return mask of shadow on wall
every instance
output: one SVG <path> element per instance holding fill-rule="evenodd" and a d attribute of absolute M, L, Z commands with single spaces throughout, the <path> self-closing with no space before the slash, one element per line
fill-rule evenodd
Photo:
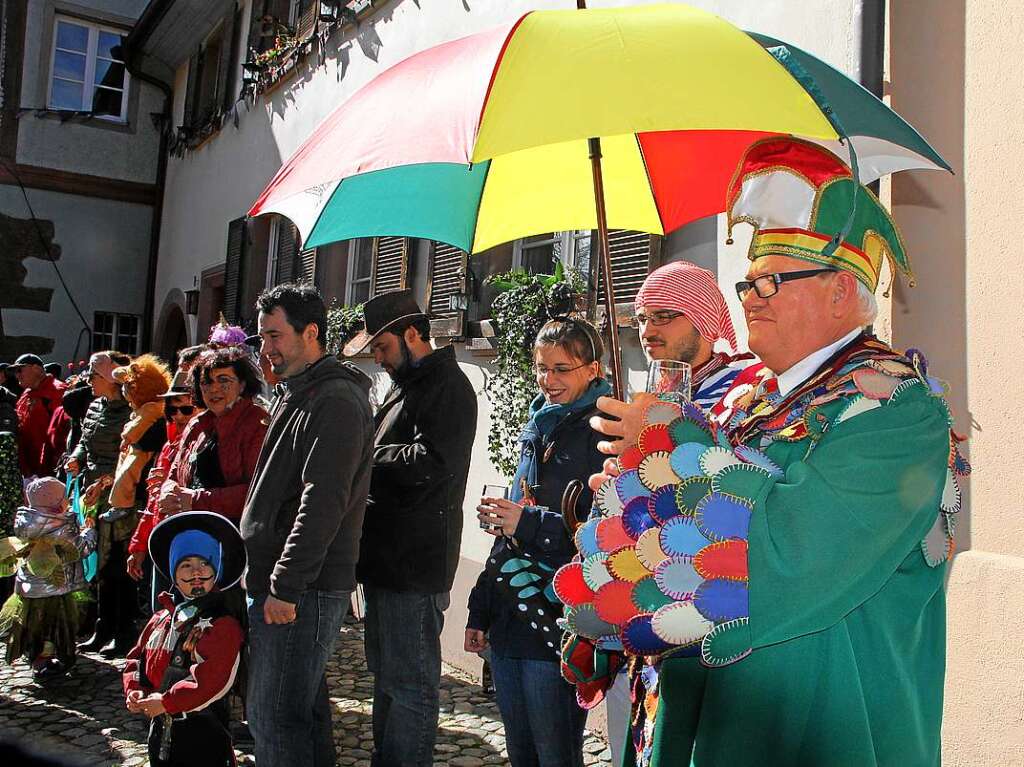
<path fill-rule="evenodd" d="M 916 280 L 915 288 L 898 281 L 894 291 L 892 318 L 894 346 L 920 348 L 928 360 L 931 374 L 949 383 L 949 401 L 956 419 L 956 432 L 966 435 L 980 430 L 968 408 L 966 218 L 964 174 L 965 0 L 953 0 L 942 5 L 939 23 L 921 24 L 923 5 L 918 3 L 893 3 L 890 12 L 891 88 L 892 106 L 922 133 L 952 166 L 957 176 L 936 171 L 904 172 L 892 176 L 893 212 L 905 238 Z M 964 483 L 964 503 L 957 530 L 958 551 L 971 548 L 970 484 Z M 962 448 L 969 460 L 970 441 Z"/>
<path fill-rule="evenodd" d="M 56 261 L 61 255 L 61 247 L 53 242 L 55 231 L 53 221 L 16 218 L 0 213 L 0 359 L 14 358 L 25 353 L 33 353 L 42 356 L 49 354 L 54 349 L 54 339 L 40 336 L 8 336 L 3 332 L 2 309 L 16 309 L 49 313 L 53 289 L 44 287 L 31 287 L 24 284 L 28 271 L 22 262 L 28 258 Z"/>

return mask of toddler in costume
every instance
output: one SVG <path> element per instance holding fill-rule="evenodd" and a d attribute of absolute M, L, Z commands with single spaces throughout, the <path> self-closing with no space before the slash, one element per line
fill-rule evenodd
<path fill-rule="evenodd" d="M 170 516 L 155 527 L 149 538 L 149 552 L 155 567 L 174 584 L 172 591 L 160 594 L 161 609 L 153 615 L 129 655 L 122 677 L 128 710 L 150 717 L 149 754 L 152 767 L 224 767 L 236 764 L 228 727 L 229 715 L 227 696 L 238 670 L 244 632 L 239 620 L 231 614 L 224 594 L 239 582 L 246 560 L 242 538 L 230 520 L 212 512 L 194 511 Z"/>
<path fill-rule="evenodd" d="M 0 539 L 0 573 L 17 567 L 14 592 L 6 601 L 0 611 L 0 641 L 6 642 L 8 663 L 22 655 L 31 662 L 35 676 L 40 679 L 61 676 L 75 663 L 75 640 L 79 625 L 80 607 L 88 600 L 82 560 L 96 548 L 96 532 L 91 519 L 86 520 L 84 529 L 80 529 L 75 512 L 70 510 L 63 483 L 51 477 L 31 479 L 24 488 L 28 506 L 17 508 L 13 527 L 14 536 Z"/>

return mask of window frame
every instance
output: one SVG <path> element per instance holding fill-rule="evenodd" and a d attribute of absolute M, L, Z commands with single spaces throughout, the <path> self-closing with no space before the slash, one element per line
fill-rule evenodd
<path fill-rule="evenodd" d="M 275 284 L 279 254 L 279 238 L 281 217 L 274 216 L 270 218 L 270 229 L 268 239 L 268 246 L 267 265 L 265 279 L 265 288 L 272 288 Z"/>
<path fill-rule="evenodd" d="M 551 235 L 546 240 L 527 243 L 527 238 L 519 238 L 513 242 L 512 269 L 523 269 L 523 252 L 540 246 L 559 244 L 561 251 L 559 259 L 566 268 L 578 268 L 578 252 L 577 243 L 584 239 L 590 241 L 591 248 L 593 236 L 592 230 L 564 230 L 547 234 Z"/>
<path fill-rule="evenodd" d="M 92 353 L 109 350 L 122 351 L 127 354 L 134 355 L 138 354 L 140 342 L 141 316 L 125 312 L 111 311 L 98 311 L 94 311 L 91 343 L 92 347 Z M 127 351 L 118 349 L 118 343 L 123 334 L 126 338 L 134 338 L 133 348 Z M 105 320 L 109 319 L 111 323 L 109 332 L 100 332 L 95 329 L 100 325 L 99 321 L 101 317 Z M 133 332 L 129 334 L 123 333 L 121 327 L 125 320 L 131 320 L 134 324 Z M 109 343 L 99 344 L 96 339 L 101 336 L 110 339 Z"/>
<path fill-rule="evenodd" d="M 55 71 L 56 54 L 58 50 L 58 29 L 61 22 L 85 28 L 88 32 L 83 90 L 83 102 L 86 86 L 90 88 L 89 109 L 70 110 L 75 111 L 89 112 L 94 118 L 119 124 L 127 124 L 127 118 L 131 77 L 124 60 L 109 59 L 125 66 L 120 115 L 119 116 L 95 114 L 91 109 L 96 89 L 115 91 L 115 89 L 95 84 L 96 65 L 98 57 L 98 42 L 100 32 L 107 32 L 123 37 L 127 37 L 129 30 L 60 14 L 55 14 L 52 27 L 52 35 L 47 86 L 47 108 L 56 111 L 67 111 L 54 106 L 53 95 L 54 80 L 58 79 L 74 82 L 65 78 L 57 78 Z M 79 51 L 67 51 L 81 56 Z"/>
<path fill-rule="evenodd" d="M 357 238 L 350 241 L 348 262 L 346 272 L 345 299 L 345 305 L 352 306 L 362 302 L 355 301 L 353 295 L 355 285 L 366 283 L 368 287 L 367 301 L 374 296 L 374 247 L 372 238 Z M 369 273 L 367 277 L 361 278 L 355 278 L 358 261 L 364 255 L 369 258 Z"/>

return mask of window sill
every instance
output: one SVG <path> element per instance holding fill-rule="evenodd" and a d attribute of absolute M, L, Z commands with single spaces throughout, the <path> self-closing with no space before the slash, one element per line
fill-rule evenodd
<path fill-rule="evenodd" d="M 107 116 L 97 115 L 91 112 L 53 109 L 46 107 L 38 109 L 23 108 L 19 110 L 19 117 L 27 113 L 31 113 L 38 119 L 64 123 L 71 122 L 76 125 L 119 133 L 132 134 L 136 132 L 134 126 L 129 123 L 127 119 L 123 120 Z"/>

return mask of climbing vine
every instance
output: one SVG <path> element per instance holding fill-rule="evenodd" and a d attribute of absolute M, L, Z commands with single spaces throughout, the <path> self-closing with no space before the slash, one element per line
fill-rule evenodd
<path fill-rule="evenodd" d="M 550 317 L 564 315 L 574 310 L 583 290 L 584 281 L 577 271 L 564 269 L 559 261 L 554 275 L 534 275 L 520 269 L 491 276 L 487 282 L 500 291 L 492 304 L 491 316 L 496 326 L 496 349 L 495 372 L 489 377 L 484 390 L 492 406 L 492 417 L 488 440 L 489 457 L 493 465 L 509 478 L 514 475 L 519 459 L 519 435 L 528 418 L 530 403 L 538 393 L 533 368 L 533 343 L 540 328 Z"/>
<path fill-rule="evenodd" d="M 364 323 L 362 303 L 352 306 L 339 305 L 335 302 L 327 310 L 327 349 L 330 354 L 340 355 L 342 349 L 347 341 L 363 328 Z"/>

